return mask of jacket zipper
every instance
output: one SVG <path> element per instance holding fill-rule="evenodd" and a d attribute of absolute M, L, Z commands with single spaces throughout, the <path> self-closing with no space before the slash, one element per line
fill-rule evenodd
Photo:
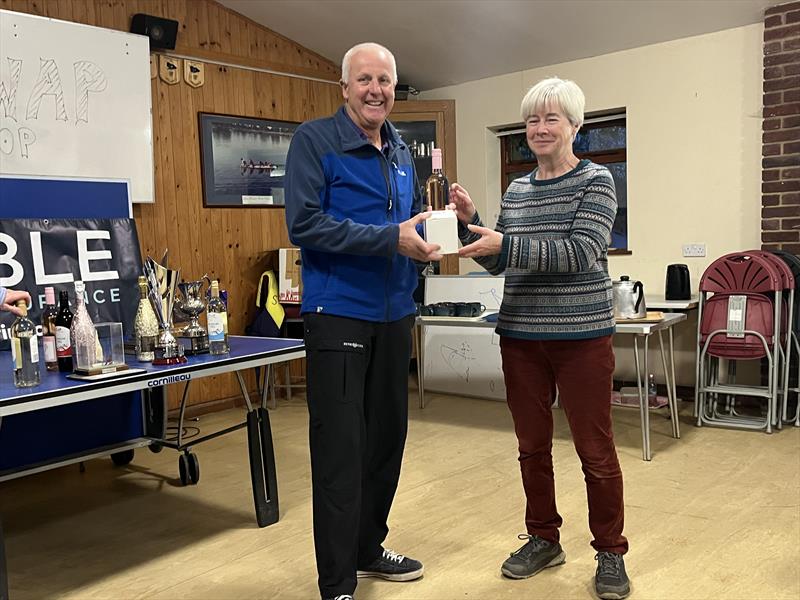
<path fill-rule="evenodd" d="M 393 222 L 392 215 L 397 213 L 397 207 L 393 201 L 394 193 L 394 184 L 393 186 L 394 177 L 392 173 L 392 161 L 397 151 L 397 148 L 392 148 L 392 154 L 387 158 L 381 151 L 381 157 L 384 161 L 386 165 L 386 190 L 389 200 L 386 210 L 387 214 L 387 221 Z M 386 279 L 383 285 L 384 306 L 386 307 L 384 314 L 383 320 L 388 323 L 391 312 L 391 302 L 389 292 L 389 283 L 392 278 L 392 262 L 395 258 L 391 256 L 386 259 Z"/>
<path fill-rule="evenodd" d="M 392 152 L 388 158 L 381 151 L 380 154 L 386 168 L 384 173 L 387 190 L 388 201 L 387 206 L 387 221 L 391 220 L 392 213 L 396 213 L 396 206 L 394 206 L 393 197 L 394 187 L 392 183 L 394 178 L 392 172 L 392 162 L 396 153 L 396 148 L 392 148 Z M 390 303 L 389 284 L 391 279 L 392 263 L 394 257 L 388 257 L 387 261 L 386 278 L 384 284 L 385 310 L 384 322 L 389 322 L 390 314 Z"/>

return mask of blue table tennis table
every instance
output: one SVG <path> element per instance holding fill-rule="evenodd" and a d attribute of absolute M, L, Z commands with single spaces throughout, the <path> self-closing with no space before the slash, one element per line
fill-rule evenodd
<path fill-rule="evenodd" d="M 191 483 L 196 483 L 191 474 L 192 462 L 185 457 L 191 456 L 191 447 L 202 442 L 239 429 L 247 428 L 248 450 L 257 524 L 262 528 L 279 520 L 277 483 L 274 452 L 269 415 L 267 409 L 267 385 L 262 385 L 260 403 L 253 405 L 242 375 L 245 369 L 265 367 L 306 356 L 303 341 L 294 339 L 229 336 L 230 353 L 223 355 L 204 354 L 188 357 L 187 363 L 168 366 L 155 366 L 136 362 L 133 367 L 145 367 L 145 371 L 106 380 L 90 382 L 70 379 L 63 373 L 42 370 L 42 383 L 34 388 L 14 388 L 11 369 L 0 369 L 0 428 L 3 417 L 89 401 L 97 401 L 117 394 L 139 391 L 146 393 L 172 383 L 184 383 L 184 391 L 180 408 L 177 439 L 164 439 L 152 437 L 135 438 L 114 446 L 116 450 L 154 445 L 171 447 L 181 452 L 181 479 L 186 474 Z M 183 416 L 189 385 L 192 380 L 231 372 L 236 375 L 247 410 L 246 421 L 228 428 L 186 441 L 181 438 Z M 0 522 L 0 600 L 8 600 L 8 580 L 2 526 Z M 72 462 L 89 458 L 83 455 Z M 53 465 L 41 465 L 40 471 Z M 195 456 L 194 469 L 198 468 Z"/>

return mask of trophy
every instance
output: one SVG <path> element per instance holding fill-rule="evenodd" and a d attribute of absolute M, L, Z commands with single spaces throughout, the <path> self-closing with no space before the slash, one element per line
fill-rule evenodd
<path fill-rule="evenodd" d="M 184 355 L 184 346 L 177 342 L 172 332 L 172 318 L 176 284 L 181 270 L 171 270 L 166 267 L 167 251 L 162 260 L 163 266 L 149 256 L 143 266 L 144 274 L 147 280 L 149 296 L 159 324 L 159 334 L 155 346 L 155 354 L 154 365 L 168 365 L 182 363 L 188 361 Z"/>
<path fill-rule="evenodd" d="M 186 354 L 197 354 L 209 352 L 209 339 L 206 330 L 200 325 L 199 316 L 207 308 L 202 290 L 205 281 L 211 282 L 206 274 L 200 280 L 187 282 L 183 281 L 177 284 L 181 297 L 176 299 L 173 310 L 173 315 L 177 321 L 190 321 L 187 325 L 177 331 L 176 338 L 183 346 Z"/>

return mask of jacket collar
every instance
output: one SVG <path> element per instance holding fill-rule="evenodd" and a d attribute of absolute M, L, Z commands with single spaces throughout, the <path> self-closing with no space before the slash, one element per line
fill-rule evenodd
<path fill-rule="evenodd" d="M 363 134 L 347 113 L 344 105 L 334 114 L 334 119 L 341 142 L 344 151 L 349 151 L 367 145 L 371 145 L 369 141 Z M 395 127 L 386 119 L 381 129 L 382 139 L 386 140 L 390 147 L 405 146 Z"/>

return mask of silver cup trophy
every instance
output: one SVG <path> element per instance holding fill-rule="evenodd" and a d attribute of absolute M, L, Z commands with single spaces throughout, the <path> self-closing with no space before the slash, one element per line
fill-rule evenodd
<path fill-rule="evenodd" d="M 182 363 L 188 361 L 184 355 L 184 347 L 177 341 L 172 332 L 172 317 L 176 286 L 181 270 L 171 270 L 166 267 L 167 252 L 162 260 L 164 265 L 159 264 L 149 256 L 142 267 L 147 280 L 149 296 L 159 323 L 159 333 L 155 348 L 155 354 L 154 365 L 168 365 Z"/>
<path fill-rule="evenodd" d="M 206 308 L 205 297 L 203 291 L 203 284 L 207 281 L 210 287 L 210 280 L 206 274 L 201 279 L 187 282 L 183 281 L 177 284 L 181 297 L 176 299 L 173 310 L 173 317 L 180 322 L 189 321 L 187 325 L 176 331 L 176 338 L 183 346 L 186 354 L 197 354 L 209 352 L 209 339 L 206 330 L 200 325 L 199 317 Z"/>

